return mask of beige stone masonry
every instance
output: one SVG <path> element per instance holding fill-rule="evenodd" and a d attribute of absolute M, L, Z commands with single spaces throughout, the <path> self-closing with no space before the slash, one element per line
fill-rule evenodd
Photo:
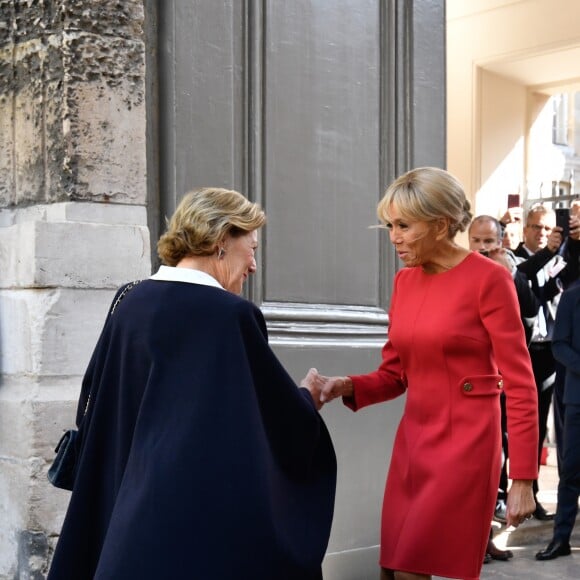
<path fill-rule="evenodd" d="M 107 288 L 118 287 L 124 282 L 150 275 L 150 243 L 148 229 L 144 226 L 111 225 L 92 223 L 81 223 L 32 221 L 0 229 L 0 273 L 0 288 L 40 288 L 44 287 Z M 4 251 L 10 247 L 15 251 Z"/>

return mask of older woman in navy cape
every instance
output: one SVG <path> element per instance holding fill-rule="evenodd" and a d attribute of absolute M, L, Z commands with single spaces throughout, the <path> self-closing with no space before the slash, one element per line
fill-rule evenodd
<path fill-rule="evenodd" d="M 258 308 L 238 295 L 246 278 L 256 270 L 257 231 L 266 220 L 262 210 L 235 191 L 206 188 L 184 196 L 157 248 L 165 265 L 149 279 L 136 284 L 119 302 L 119 289 L 84 378 L 77 419 L 80 457 L 71 500 L 49 574 L 49 580 L 186 578 L 191 579 L 305 580 L 321 578 L 321 563 L 327 546 L 333 512 L 336 475 L 336 461 L 332 444 L 308 388 L 313 388 L 314 373 L 309 372 L 299 389 L 269 347 L 264 319 Z"/>

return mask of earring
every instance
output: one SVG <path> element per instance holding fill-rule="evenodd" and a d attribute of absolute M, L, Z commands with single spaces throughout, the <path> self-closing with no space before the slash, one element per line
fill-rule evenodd
<path fill-rule="evenodd" d="M 225 254 L 225 250 L 224 249 L 220 247 L 218 253 L 218 259 L 222 259 Z"/>

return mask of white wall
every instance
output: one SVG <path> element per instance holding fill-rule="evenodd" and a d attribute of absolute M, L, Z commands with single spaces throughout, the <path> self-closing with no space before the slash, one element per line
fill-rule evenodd
<path fill-rule="evenodd" d="M 480 104 L 480 121 L 474 146 L 475 156 L 481 161 L 474 167 L 475 180 L 480 184 L 475 194 L 475 214 L 485 214 L 501 217 L 498 212 L 502 213 L 507 206 L 507 195 L 511 193 L 519 193 L 525 184 L 524 173 L 525 156 L 524 137 L 526 130 L 526 117 L 527 95 L 525 87 L 506 78 L 485 70 L 481 70 L 480 79 L 480 90 L 478 96 Z M 475 174 L 479 168 L 479 175 Z"/>
<path fill-rule="evenodd" d="M 447 166 L 463 183 L 478 212 L 487 209 L 493 215 L 496 201 L 493 196 L 503 199 L 507 193 L 496 190 L 506 181 L 509 188 L 522 179 L 527 157 L 518 144 L 520 137 L 525 139 L 530 116 L 524 95 L 535 86 L 565 83 L 580 79 L 580 60 L 577 55 L 580 44 L 580 1 L 571 0 L 447 0 L 447 87 L 448 149 Z"/>

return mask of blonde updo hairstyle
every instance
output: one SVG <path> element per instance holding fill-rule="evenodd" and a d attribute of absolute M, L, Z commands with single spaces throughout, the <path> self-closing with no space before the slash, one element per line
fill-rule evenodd
<path fill-rule="evenodd" d="M 459 181 L 447 171 L 433 167 L 422 167 L 411 170 L 397 178 L 387 189 L 377 208 L 378 219 L 383 223 L 389 222 L 389 208 L 393 205 L 406 220 L 432 222 L 445 217 L 449 225 L 448 236 L 453 239 L 458 232 L 463 232 L 471 222 L 472 215 L 470 204 Z"/>
<path fill-rule="evenodd" d="M 260 228 L 267 221 L 263 210 L 256 204 L 249 201 L 237 191 L 218 188 L 202 188 L 186 193 L 169 221 L 167 231 L 160 237 L 157 246 L 159 256 L 164 265 L 175 266 L 186 256 L 208 256 L 214 254 L 226 235 L 240 236 Z"/>

